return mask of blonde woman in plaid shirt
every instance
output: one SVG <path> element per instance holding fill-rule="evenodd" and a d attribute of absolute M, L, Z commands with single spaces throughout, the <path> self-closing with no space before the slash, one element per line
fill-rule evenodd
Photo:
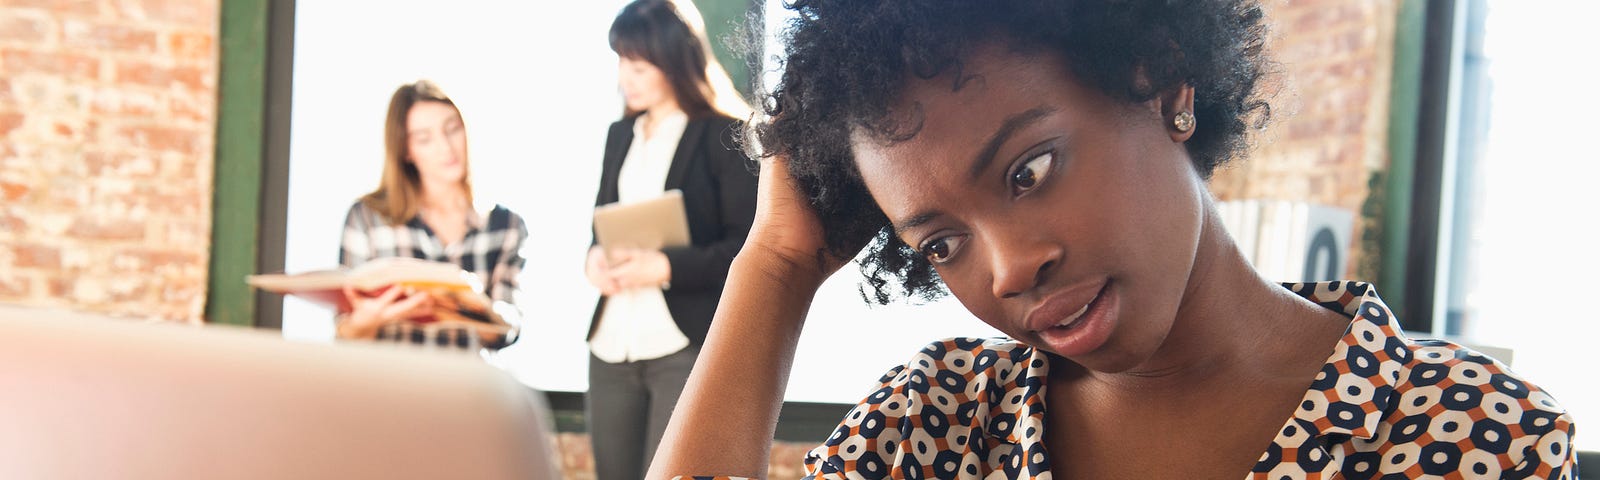
<path fill-rule="evenodd" d="M 423 80 L 399 87 L 390 101 L 385 128 L 385 163 L 381 183 L 375 191 L 364 196 L 350 208 L 341 240 L 340 263 L 349 268 L 380 257 L 409 257 L 455 264 L 480 276 L 496 313 L 513 326 L 511 332 L 467 334 L 468 329 L 423 329 L 408 320 L 431 314 L 434 299 L 425 294 L 402 296 L 397 288 L 373 296 L 349 290 L 344 292 L 354 308 L 337 320 L 337 336 L 346 339 L 378 339 L 497 349 L 515 341 L 520 315 L 514 303 L 518 275 L 526 260 L 518 253 L 528 233 L 521 217 L 502 206 L 474 203 L 469 177 L 467 144 L 464 124 L 458 109 L 436 84 Z"/>

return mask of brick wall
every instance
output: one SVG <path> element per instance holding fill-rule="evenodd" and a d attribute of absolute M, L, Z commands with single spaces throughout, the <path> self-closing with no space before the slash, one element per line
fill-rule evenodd
<path fill-rule="evenodd" d="M 65 308 L 126 316 L 196 322 L 201 320 L 207 269 L 217 77 L 218 0 L 0 0 L 0 303 Z"/>
<path fill-rule="evenodd" d="M 1388 167 L 1387 132 L 1395 20 L 1400 0 L 1280 0 L 1266 2 L 1275 33 L 1271 47 L 1273 56 L 1281 65 L 1278 93 L 1272 100 L 1275 122 L 1257 139 L 1258 147 L 1246 161 L 1234 163 L 1218 171 L 1211 182 L 1212 191 L 1222 200 L 1243 199 L 1295 200 L 1342 207 L 1360 215 L 1369 196 L 1369 182 Z M 1378 226 L 1376 217 L 1368 217 L 1355 226 L 1348 278 L 1375 279 L 1376 252 L 1373 244 L 1361 242 L 1365 230 Z"/>

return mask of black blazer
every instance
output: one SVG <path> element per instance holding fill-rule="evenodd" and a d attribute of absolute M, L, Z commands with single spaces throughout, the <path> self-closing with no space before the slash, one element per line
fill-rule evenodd
<path fill-rule="evenodd" d="M 690 233 L 691 246 L 662 249 L 671 264 L 671 286 L 663 292 L 669 311 L 680 331 L 697 347 L 704 343 L 733 259 L 744 243 L 754 218 L 757 180 L 754 167 L 734 142 L 735 119 L 712 116 L 688 121 L 668 171 L 663 191 L 677 188 L 682 191 Z M 595 206 L 618 202 L 618 174 L 632 142 L 636 116 L 612 123 L 606 140 L 601 180 Z M 602 296 L 592 316 L 588 337 L 593 338 L 607 299 Z"/>

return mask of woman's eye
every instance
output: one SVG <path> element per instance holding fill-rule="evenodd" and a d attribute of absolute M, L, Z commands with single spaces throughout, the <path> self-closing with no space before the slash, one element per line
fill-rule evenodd
<path fill-rule="evenodd" d="M 1037 155 L 1029 160 L 1013 172 L 1010 179 L 1014 192 L 1019 194 L 1030 190 L 1037 186 L 1049 169 L 1053 161 L 1054 152 Z"/>
<path fill-rule="evenodd" d="M 952 236 L 942 237 L 926 242 L 920 250 L 920 253 L 930 261 L 936 263 L 942 263 L 948 261 L 952 254 L 960 247 L 960 237 Z"/>

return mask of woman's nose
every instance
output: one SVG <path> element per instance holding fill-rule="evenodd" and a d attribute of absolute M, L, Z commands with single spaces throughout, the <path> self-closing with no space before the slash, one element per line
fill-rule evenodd
<path fill-rule="evenodd" d="M 1047 242 L 1025 238 L 991 240 L 992 292 L 996 298 L 1006 299 L 1015 298 L 1036 288 L 1045 281 L 1062 259 L 1062 249 L 1058 246 Z"/>

